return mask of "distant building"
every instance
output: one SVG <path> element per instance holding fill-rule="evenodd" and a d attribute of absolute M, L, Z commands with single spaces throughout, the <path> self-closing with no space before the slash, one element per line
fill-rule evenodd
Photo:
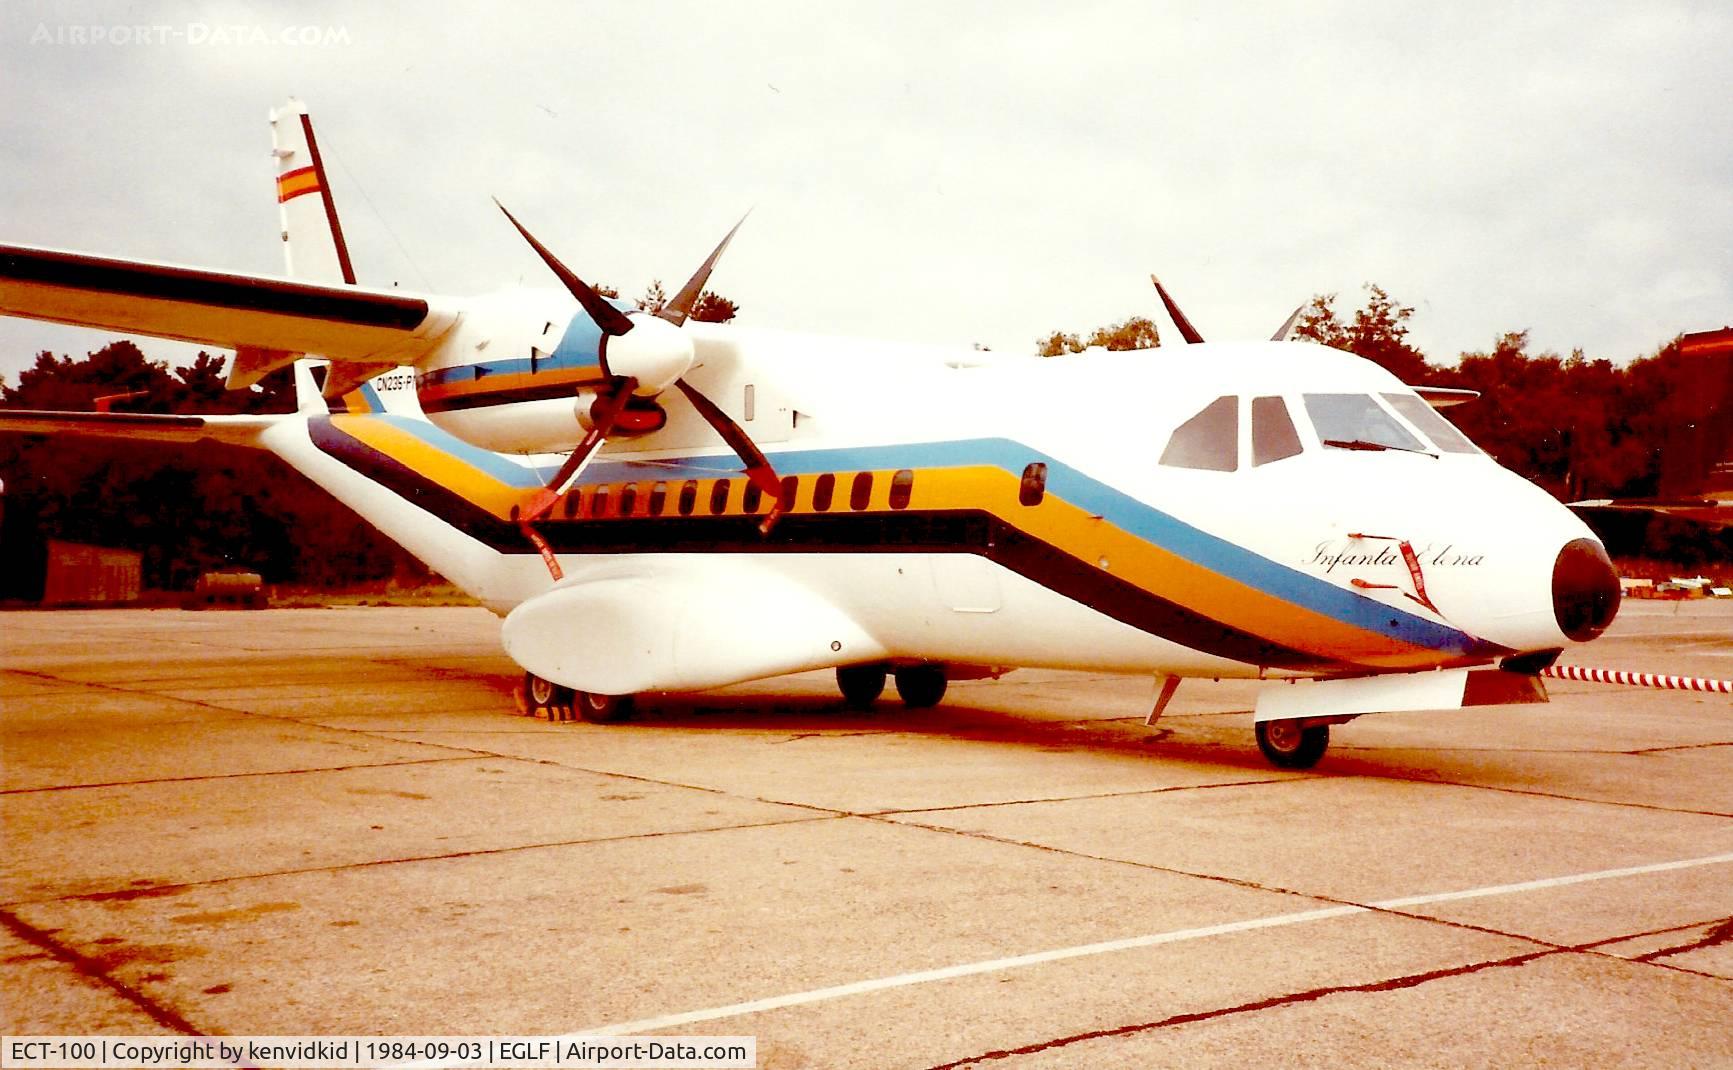
<path fill-rule="evenodd" d="M 132 602 L 140 598 L 142 567 L 141 553 L 135 551 L 48 540 L 47 567 L 42 604 L 47 605 Z"/>

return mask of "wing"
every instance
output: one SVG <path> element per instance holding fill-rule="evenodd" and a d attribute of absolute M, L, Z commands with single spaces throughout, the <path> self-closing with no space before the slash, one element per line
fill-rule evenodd
<path fill-rule="evenodd" d="M 215 440 L 241 445 L 257 446 L 259 436 L 268 428 L 293 417 L 283 416 L 208 416 L 153 414 L 64 412 L 37 410 L 0 410 L 0 431 L 30 434 L 68 434 L 92 437 L 110 437 L 181 443 Z"/>
<path fill-rule="evenodd" d="M 273 277 L 219 272 L 159 263 L 113 259 L 66 251 L 0 243 L 0 314 L 168 338 L 239 350 L 253 379 L 301 354 L 314 354 L 335 361 L 386 367 L 414 363 L 431 351 L 458 317 L 457 302 L 388 290 L 296 282 Z"/>

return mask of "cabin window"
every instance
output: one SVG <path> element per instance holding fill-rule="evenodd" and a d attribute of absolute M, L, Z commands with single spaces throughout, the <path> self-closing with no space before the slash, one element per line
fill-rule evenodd
<path fill-rule="evenodd" d="M 650 516 L 661 516 L 665 508 L 667 495 L 667 484 L 663 481 L 658 481 L 653 484 L 649 497 L 648 506 Z"/>
<path fill-rule="evenodd" d="M 893 477 L 889 495 L 889 504 L 891 508 L 899 510 L 907 508 L 910 503 L 915 475 L 913 471 L 905 469 L 897 471 Z"/>
<path fill-rule="evenodd" d="M 1238 398 L 1222 395 L 1174 431 L 1159 463 L 1165 466 L 1214 471 L 1235 471 L 1238 466 Z"/>
<path fill-rule="evenodd" d="M 742 510 L 748 514 L 757 513 L 761 500 L 761 491 L 758 485 L 749 478 L 745 484 L 742 499 Z"/>
<path fill-rule="evenodd" d="M 697 498 L 698 484 L 697 480 L 688 480 L 682 486 L 678 501 L 678 511 L 681 516 L 690 516 L 694 510 Z"/>
<path fill-rule="evenodd" d="M 1480 453 L 1479 449 L 1457 428 L 1422 398 L 1411 394 L 1385 393 L 1381 396 L 1401 415 L 1428 437 L 1441 451 L 1456 453 Z"/>
<path fill-rule="evenodd" d="M 1025 506 L 1039 505 L 1044 498 L 1047 472 L 1046 463 L 1034 462 L 1027 465 L 1023 471 L 1019 492 L 1019 502 Z"/>
<path fill-rule="evenodd" d="M 824 474 L 817 477 L 814 487 L 812 504 L 815 511 L 824 512 L 830 509 L 833 501 L 835 485 L 835 476 L 831 474 Z"/>
<path fill-rule="evenodd" d="M 595 519 L 606 515 L 609 502 L 609 488 L 605 485 L 597 487 L 591 499 L 590 515 Z"/>
<path fill-rule="evenodd" d="M 582 509 L 583 488 L 576 488 L 568 493 L 563 504 L 563 514 L 565 519 L 570 520 L 578 516 Z"/>
<path fill-rule="evenodd" d="M 637 486 L 633 482 L 623 485 L 620 492 L 618 510 L 618 514 L 623 517 L 628 517 L 632 515 L 635 509 L 637 493 Z"/>
<path fill-rule="evenodd" d="M 719 480 L 714 485 L 710 496 L 709 507 L 711 515 L 720 515 L 726 511 L 731 489 L 731 480 Z"/>
<path fill-rule="evenodd" d="M 1251 404 L 1252 463 L 1255 467 L 1300 454 L 1304 449 L 1284 400 L 1278 396 L 1254 397 Z"/>
<path fill-rule="evenodd" d="M 856 475 L 852 483 L 850 494 L 850 508 L 857 511 L 868 509 L 870 503 L 873 487 L 873 475 L 869 472 L 861 472 Z"/>
<path fill-rule="evenodd" d="M 1390 449 L 1420 452 L 1426 452 L 1426 446 L 1405 428 L 1369 395 L 1361 394 L 1305 394 L 1305 406 L 1321 441 L 1327 447 L 1358 450 Z"/>
<path fill-rule="evenodd" d="M 783 477 L 779 499 L 780 508 L 790 512 L 796 508 L 799 486 L 798 477 L 794 476 Z"/>

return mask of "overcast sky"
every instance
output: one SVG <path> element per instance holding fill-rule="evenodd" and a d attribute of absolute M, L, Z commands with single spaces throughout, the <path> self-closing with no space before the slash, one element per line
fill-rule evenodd
<path fill-rule="evenodd" d="M 266 112 L 293 93 L 310 106 L 361 282 L 462 295 L 552 279 L 488 201 L 496 193 L 581 275 L 637 293 L 652 276 L 678 286 L 744 209 L 757 207 L 712 280 L 752 325 L 1021 350 L 1055 327 L 1081 331 L 1140 312 L 1161 318 L 1147 275 L 1158 272 L 1206 338 L 1265 337 L 1313 293 L 1337 291 L 1351 310 L 1371 280 L 1414 308 L 1413 340 L 1436 363 L 1527 328 L 1534 347 L 1628 361 L 1674 336 L 1733 323 L 1733 9 L 1723 0 L 1695 3 L 1351 4 L 891 2 L 861 3 L 189 4 L 7 3 L 0 24 L 0 239 L 250 272 L 282 271 Z M 0 319 L 0 371 L 12 378 L 38 348 L 82 354 L 110 336 Z"/>

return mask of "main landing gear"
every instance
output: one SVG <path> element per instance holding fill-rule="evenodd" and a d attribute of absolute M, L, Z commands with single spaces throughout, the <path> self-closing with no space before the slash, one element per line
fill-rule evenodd
<path fill-rule="evenodd" d="M 837 683 L 846 704 L 852 709 L 863 710 L 870 708 L 883 692 L 888 674 L 894 676 L 896 691 L 907 709 L 921 709 L 933 707 L 943 699 L 947 689 L 947 677 L 944 664 L 920 663 L 890 670 L 883 664 L 844 666 L 836 669 Z"/>
<path fill-rule="evenodd" d="M 1270 720 L 1255 723 L 1255 736 L 1259 748 L 1269 762 L 1278 767 L 1289 769 L 1308 769 L 1316 765 L 1325 752 L 1329 741 L 1329 724 L 1308 725 L 1298 720 Z"/>
<path fill-rule="evenodd" d="M 620 720 L 628 716 L 632 708 L 632 696 L 603 695 L 577 691 L 541 678 L 531 673 L 525 673 L 523 689 L 527 706 L 532 714 L 545 710 L 550 712 L 550 719 L 568 720 L 571 714 L 590 723 L 608 723 Z"/>

